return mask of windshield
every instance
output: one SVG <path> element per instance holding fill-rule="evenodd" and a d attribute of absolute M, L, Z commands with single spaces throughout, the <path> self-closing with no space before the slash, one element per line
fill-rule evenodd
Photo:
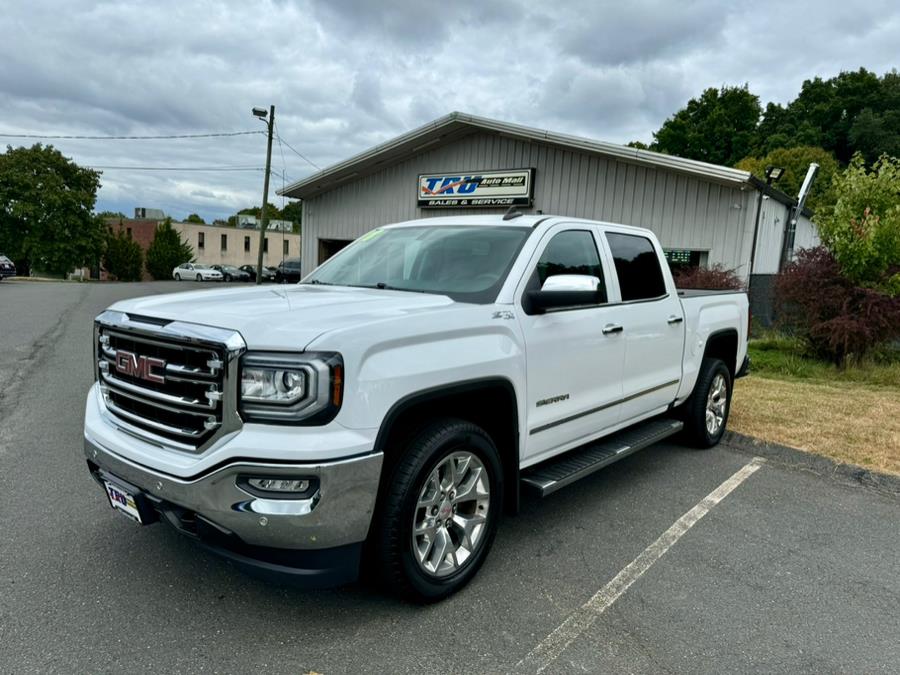
<path fill-rule="evenodd" d="M 524 227 L 454 226 L 413 226 L 373 230 L 334 256 L 305 279 L 304 283 L 367 287 L 444 294 L 459 302 L 488 303 L 495 299 L 518 252 L 532 230 Z"/>

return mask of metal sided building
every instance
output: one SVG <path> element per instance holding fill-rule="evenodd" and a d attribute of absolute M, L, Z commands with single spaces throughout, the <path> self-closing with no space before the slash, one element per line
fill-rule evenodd
<path fill-rule="evenodd" d="M 818 237 L 806 214 L 799 216 L 795 233 L 786 229 L 794 200 L 745 171 L 618 145 L 454 112 L 286 187 L 280 194 L 302 200 L 302 268 L 308 272 L 353 240 L 379 225 L 424 217 L 505 212 L 511 204 L 523 210 L 642 226 L 654 230 L 673 265 L 721 265 L 750 280 L 755 315 L 765 318 L 771 313 L 771 280 L 794 249 L 814 245 Z"/>

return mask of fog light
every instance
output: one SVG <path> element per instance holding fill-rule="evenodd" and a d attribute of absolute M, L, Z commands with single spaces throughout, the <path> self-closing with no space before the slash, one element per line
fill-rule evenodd
<path fill-rule="evenodd" d="M 275 492 L 297 492 L 299 493 L 306 492 L 309 488 L 310 483 L 308 479 L 289 479 L 267 478 L 249 478 L 246 483 L 252 487 L 262 491 Z"/>

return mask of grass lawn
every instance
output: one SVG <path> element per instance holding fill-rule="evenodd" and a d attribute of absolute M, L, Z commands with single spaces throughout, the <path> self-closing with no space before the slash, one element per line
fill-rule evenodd
<path fill-rule="evenodd" d="M 799 345 L 789 338 L 771 336 L 750 342 L 751 375 L 736 382 L 729 426 L 732 430 L 769 441 L 824 455 L 841 462 L 850 463 L 885 472 L 900 474 L 900 356 L 894 351 L 882 352 L 865 363 L 840 370 L 831 365 L 801 356 Z"/>

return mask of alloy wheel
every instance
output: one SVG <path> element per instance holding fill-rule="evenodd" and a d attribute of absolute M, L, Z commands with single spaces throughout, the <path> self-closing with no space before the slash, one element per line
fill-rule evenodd
<path fill-rule="evenodd" d="M 710 437 L 715 437 L 719 432 L 724 422 L 728 392 L 725 377 L 721 374 L 717 374 L 714 378 L 710 386 L 707 399 L 705 418 L 707 431 Z"/>
<path fill-rule="evenodd" d="M 419 494 L 414 516 L 412 534 L 413 553 L 421 570 L 430 576 L 444 577 L 457 571 L 471 559 L 484 538 L 490 502 L 490 482 L 488 473 L 478 456 L 466 451 L 457 451 L 443 458 L 425 479 Z"/>

